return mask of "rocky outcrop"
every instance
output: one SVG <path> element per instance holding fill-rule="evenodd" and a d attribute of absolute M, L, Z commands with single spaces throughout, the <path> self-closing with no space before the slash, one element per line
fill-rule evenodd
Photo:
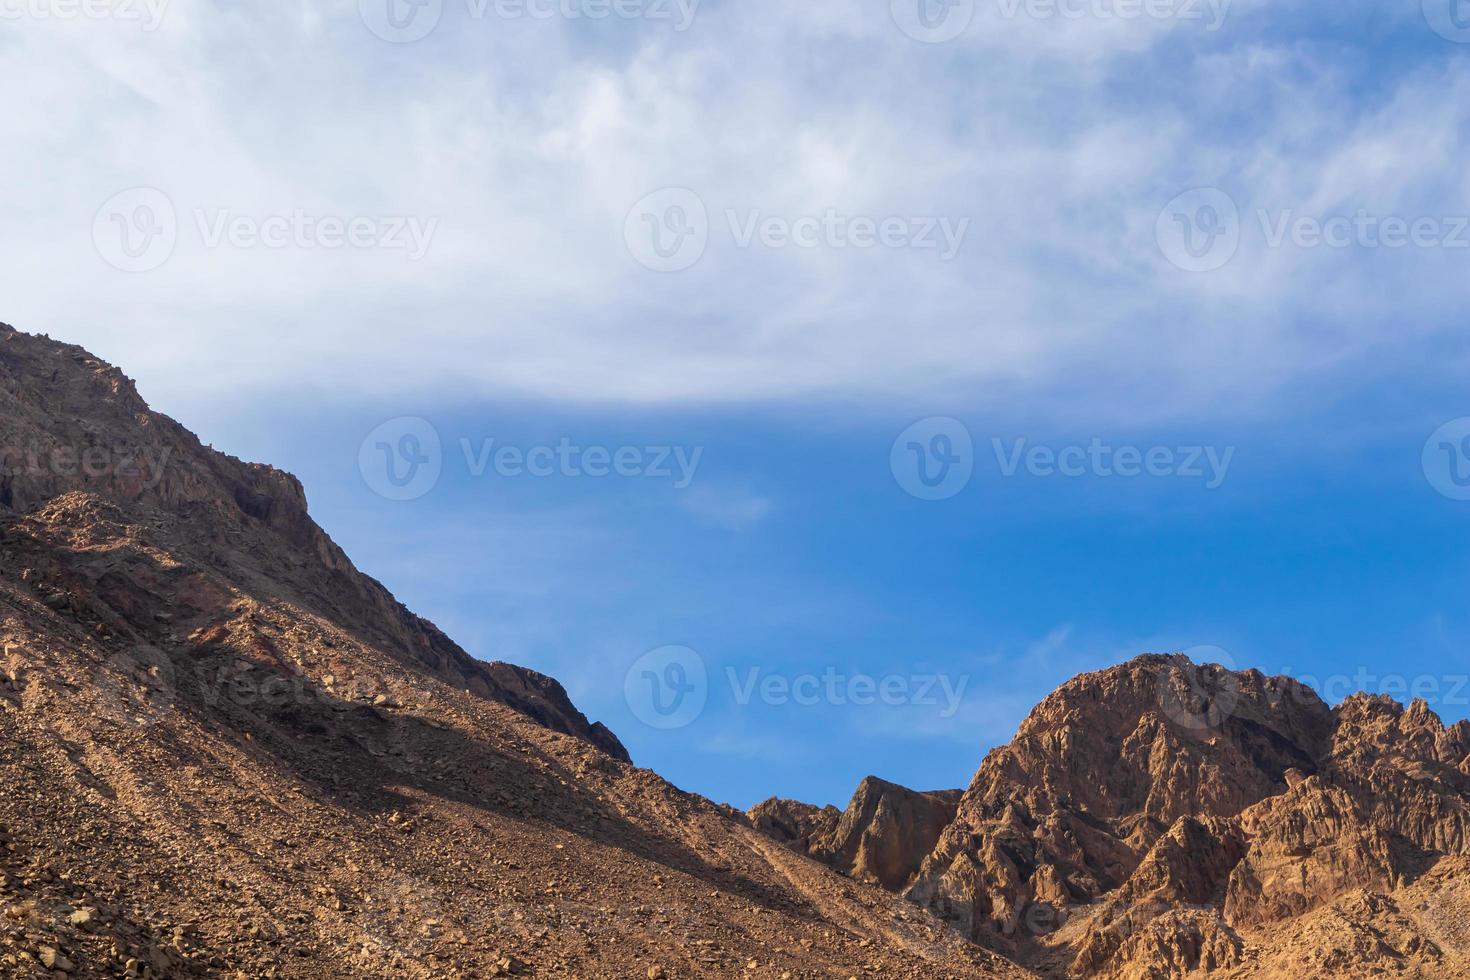
<path fill-rule="evenodd" d="M 812 856 L 860 880 L 872 882 L 894 891 L 904 889 L 955 815 L 961 791 L 918 792 L 871 776 L 862 781 L 836 825 L 813 841 L 808 850 Z"/>
<path fill-rule="evenodd" d="M 221 456 L 142 404 L 123 376 L 80 350 L 0 330 L 0 450 L 5 462 L 0 518 L 0 976 L 21 978 L 244 977 L 311 978 L 849 976 L 1026 980 L 1027 972 L 969 943 L 894 894 L 836 873 L 757 834 L 739 816 L 630 765 L 613 736 L 579 714 L 558 682 L 508 665 L 479 663 L 356 569 L 307 515 L 299 483 L 284 474 Z"/>
<path fill-rule="evenodd" d="M 765 834 L 856 879 L 879 885 L 891 891 L 901 891 L 908 883 L 953 818 L 962 792 L 958 790 L 919 792 L 870 776 L 861 782 L 845 810 L 771 798 L 747 812 L 753 826 Z"/>
<path fill-rule="evenodd" d="M 1278 920 L 1310 911 L 1351 890 L 1391 891 L 1416 878 L 1441 856 L 1470 854 L 1470 780 L 1462 770 L 1464 725 L 1447 730 L 1425 703 L 1418 700 L 1406 709 L 1386 697 L 1354 695 L 1337 708 L 1335 733 L 1318 775 L 1303 780 L 1286 793 L 1263 802 L 1242 814 L 1239 822 L 1252 844 L 1232 875 L 1224 912 L 1231 922 L 1243 926 Z"/>
<path fill-rule="evenodd" d="M 285 596 L 357 635 L 377 642 L 405 664 L 514 707 L 552 729 L 583 738 L 622 761 L 629 756 L 610 730 L 588 722 L 556 681 L 522 667 L 475 660 L 433 625 L 400 605 L 380 583 L 361 572 L 308 514 L 304 489 L 295 477 L 269 466 L 246 463 L 205 446 L 174 420 L 150 410 L 128 377 L 80 348 L 21 333 L 0 323 L 0 515 L 18 519 L 11 527 L 38 583 L 55 595 L 93 596 L 126 618 L 130 610 L 140 613 L 154 632 L 157 594 L 172 595 L 179 606 L 170 614 L 217 650 L 251 651 L 260 641 L 250 621 L 241 621 L 207 568 L 158 570 L 137 548 L 146 514 L 175 526 L 233 579 L 245 574 L 252 592 L 262 596 Z M 127 540 L 110 559 L 68 570 L 48 558 L 46 550 L 72 535 L 97 532 L 100 526 L 110 527 Z"/>
<path fill-rule="evenodd" d="M 1288 771 L 1313 771 L 1332 734 L 1332 711 L 1309 689 L 1291 680 L 1194 664 L 1182 656 L 1144 656 L 1120 667 L 1076 678 L 1043 701 L 1023 723 L 1014 741 L 988 755 L 947 828 L 907 892 L 913 900 L 934 910 L 976 941 L 1014 951 L 1024 942 L 1023 914 L 1033 901 L 1064 907 L 1096 901 L 1125 884 L 1155 843 L 1182 818 L 1232 817 L 1251 805 L 1286 790 Z"/>
<path fill-rule="evenodd" d="M 1470 782 L 1466 778 L 1467 724 L 1446 727 L 1422 701 L 1405 708 L 1384 697 L 1354 696 L 1333 710 L 1308 689 L 1288 679 L 1194 664 L 1182 657 L 1150 655 L 1067 683 L 1032 712 L 1012 743 L 990 754 L 907 893 L 977 941 L 1035 966 L 1060 963 L 1068 976 L 1169 980 L 1199 971 L 1254 977 L 1265 952 L 1251 941 L 1319 913 L 1339 916 L 1354 947 L 1324 961 L 1360 966 L 1414 960 L 1439 965 L 1438 929 L 1401 916 L 1390 897 L 1470 853 Z M 1399 945 L 1373 953 L 1360 948 L 1365 938 L 1391 928 L 1403 935 Z"/>
<path fill-rule="evenodd" d="M 751 808 L 746 815 L 755 829 L 801 853 L 807 853 L 814 839 L 829 833 L 839 820 L 842 813 L 832 806 L 821 807 L 797 801 L 773 797 Z"/>

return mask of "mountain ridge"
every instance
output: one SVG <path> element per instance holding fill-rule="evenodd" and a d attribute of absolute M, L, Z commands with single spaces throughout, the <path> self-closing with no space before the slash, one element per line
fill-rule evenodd
<path fill-rule="evenodd" d="M 0 328 L 0 936 L 0 973 L 22 977 L 682 977 L 1108 978 L 1470 977 L 1470 722 L 1446 726 L 1426 705 L 1357 694 L 1333 709 L 1301 683 L 1155 653 L 1069 680 L 1035 707 L 1010 743 L 989 752 L 966 790 L 920 793 L 875 777 L 862 781 L 845 812 L 774 799 L 742 815 L 634 767 L 616 736 L 578 711 L 558 681 L 520 667 L 478 661 L 360 571 L 308 515 L 303 485 L 286 472 L 222 455 L 147 406 L 124 374 L 77 347 Z"/>

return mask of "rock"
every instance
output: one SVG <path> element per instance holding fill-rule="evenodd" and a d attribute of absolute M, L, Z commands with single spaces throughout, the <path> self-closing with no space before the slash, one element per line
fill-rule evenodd
<path fill-rule="evenodd" d="M 813 839 L 808 849 L 812 856 L 860 880 L 875 883 L 896 892 L 908 884 L 955 815 L 962 791 L 919 792 L 870 776 L 862 781 L 835 827 Z"/>
<path fill-rule="evenodd" d="M 75 968 L 71 961 L 56 949 L 51 947 L 43 947 L 39 950 L 38 959 L 46 968 L 70 974 Z"/>
<path fill-rule="evenodd" d="M 747 811 L 746 816 L 754 828 L 774 839 L 804 853 L 808 850 L 812 840 L 830 831 L 838 822 L 841 812 L 832 806 L 819 807 L 801 802 L 772 797 Z"/>
<path fill-rule="evenodd" d="M 1023 916 L 1036 898 L 1063 905 L 1096 901 L 1126 882 L 1156 842 L 1181 818 L 1231 817 L 1255 803 L 1285 791 L 1287 770 L 1314 772 L 1332 733 L 1332 712 L 1309 688 L 1287 679 L 1194 664 L 1182 656 L 1149 655 L 1108 670 L 1075 678 L 1048 697 L 1028 716 L 1013 742 L 989 754 L 958 806 L 956 818 L 927 857 L 906 894 L 980 942 L 1013 953 L 1028 939 Z"/>

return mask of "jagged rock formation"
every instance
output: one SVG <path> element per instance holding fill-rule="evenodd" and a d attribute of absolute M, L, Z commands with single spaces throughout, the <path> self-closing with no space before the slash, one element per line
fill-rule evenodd
<path fill-rule="evenodd" d="M 1322 959 L 1338 971 L 1416 968 L 1425 976 L 1465 976 L 1466 935 L 1448 960 L 1433 927 L 1403 915 L 1391 896 L 1427 874 L 1445 874 L 1470 854 L 1467 724 L 1446 729 L 1421 701 L 1406 710 L 1388 699 L 1356 695 L 1333 711 L 1308 689 L 1288 679 L 1197 665 L 1180 656 L 1146 656 L 1116 668 L 1074 678 L 1028 716 L 1013 742 L 988 756 L 950 824 L 906 894 L 982 944 L 1004 951 L 1046 975 L 1171 978 L 1198 972 L 1273 977 L 1272 951 L 1280 945 L 1311 946 L 1311 934 L 1295 931 L 1308 914 L 1330 908 L 1366 937 L 1395 929 L 1406 937 L 1396 950 L 1358 941 Z"/>
<path fill-rule="evenodd" d="M 891 891 L 900 891 L 910 881 L 955 815 L 962 791 L 917 792 L 870 775 L 861 782 L 844 812 L 789 800 L 771 799 L 758 805 L 746 814 L 756 829 L 858 880 L 877 884 Z"/>
<path fill-rule="evenodd" d="M 928 858 L 908 894 L 918 903 L 934 908 L 972 938 L 1000 948 L 1015 949 L 1024 913 L 1033 901 L 1063 907 L 1095 901 L 1123 885 L 1155 842 L 1180 819 L 1234 815 L 1258 801 L 1285 791 L 1288 770 L 1311 770 L 1331 738 L 1332 712 L 1310 689 L 1289 680 L 1195 665 L 1181 657 L 1144 657 L 1118 668 L 1076 678 L 1047 698 L 1026 719 L 1012 743 L 989 754 L 961 803 L 957 818 Z"/>
<path fill-rule="evenodd" d="M 520 668 L 476 661 L 361 573 L 308 516 L 302 486 L 289 475 L 214 453 L 173 421 L 149 411 L 124 375 L 77 348 L 0 328 L 0 816 L 0 977 L 58 977 L 619 977 L 768 976 L 1023 977 L 1025 972 L 962 940 L 920 909 L 778 846 L 723 809 L 633 767 L 612 733 L 587 721 L 556 682 Z"/>
<path fill-rule="evenodd" d="M 1470 977 L 1470 723 L 1446 727 L 1426 705 L 1358 695 L 1333 709 L 1296 682 L 1155 655 L 1069 681 L 1030 714 L 1012 743 L 989 754 L 964 795 L 920 793 L 868 779 L 843 814 L 776 800 L 739 815 L 632 767 L 615 735 L 585 718 L 556 681 L 517 667 L 479 662 L 361 573 L 308 515 L 302 486 L 290 475 L 220 455 L 144 404 L 123 374 L 78 349 L 0 327 L 0 973 L 3 977 L 635 977 L 1174 978 Z"/>
<path fill-rule="evenodd" d="M 819 807 L 797 801 L 772 797 L 752 808 L 745 814 L 755 829 L 801 853 L 808 853 L 813 840 L 830 833 L 842 815 L 834 806 Z"/>
<path fill-rule="evenodd" d="M 77 347 L 41 341 L 0 324 L 0 512 L 31 516 L 13 528 L 18 559 L 32 558 L 30 582 L 49 602 L 118 609 L 122 622 L 100 624 L 115 631 L 126 625 L 150 642 L 165 630 L 151 618 L 160 595 L 179 607 L 162 615 L 197 626 L 191 641 L 218 649 L 258 646 L 250 621 L 239 622 L 222 591 L 202 570 L 158 569 L 136 550 L 141 541 L 120 542 L 104 559 L 78 569 L 50 566 L 46 556 L 60 534 L 87 532 L 94 520 L 118 535 L 124 532 L 121 507 L 161 515 L 214 557 L 241 543 L 262 562 L 246 570 L 266 593 L 292 592 L 342 628 L 370 637 L 392 656 L 449 683 L 506 703 L 553 729 L 582 737 L 626 762 L 626 751 L 606 727 L 589 724 L 555 680 L 517 666 L 475 660 L 435 627 L 397 603 L 381 584 L 362 573 L 308 515 L 304 490 L 294 477 L 267 465 L 249 464 L 203 447 L 196 437 L 171 419 L 150 411 L 124 374 Z"/>
<path fill-rule="evenodd" d="M 1067 682 L 1033 711 L 1010 744 L 991 752 L 959 802 L 874 780 L 866 781 L 837 825 L 815 809 L 783 801 L 783 809 L 809 818 L 791 844 L 843 871 L 905 893 L 974 940 L 1047 977 L 1171 980 L 1184 977 L 1470 976 L 1470 779 L 1470 722 L 1446 728 L 1422 701 L 1405 708 L 1385 697 L 1354 696 L 1334 710 L 1296 681 L 1193 663 L 1181 656 L 1151 655 Z"/>

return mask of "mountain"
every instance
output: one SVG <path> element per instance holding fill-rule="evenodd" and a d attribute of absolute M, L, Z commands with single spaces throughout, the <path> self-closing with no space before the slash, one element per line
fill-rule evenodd
<path fill-rule="evenodd" d="M 953 822 L 962 791 L 919 792 L 870 776 L 861 782 L 844 812 L 831 807 L 820 809 L 800 802 L 773 798 L 752 808 L 747 815 L 754 826 L 792 848 L 857 879 L 898 891 L 910 882 L 946 827 Z"/>
<path fill-rule="evenodd" d="M 146 406 L 124 374 L 77 348 L 0 326 L 0 977 L 476 977 L 1105 978 L 1470 977 L 1470 724 L 1445 725 L 1426 705 L 1358 694 L 1333 708 L 1297 682 L 1156 654 L 1070 680 L 1033 710 L 1012 742 L 988 754 L 966 791 L 916 792 L 874 777 L 862 782 L 845 811 L 774 799 L 744 814 L 680 790 L 632 763 L 617 736 L 579 712 L 558 682 L 520 667 L 477 660 L 359 571 L 308 514 L 302 485 L 287 473 L 224 456 Z"/>
<path fill-rule="evenodd" d="M 566 977 L 809 976 L 1018 977 L 1027 975 L 894 894 L 841 876 L 770 841 L 739 815 L 634 767 L 615 735 L 578 712 L 557 682 L 519 667 L 477 661 L 360 571 L 309 516 L 301 484 L 288 474 L 221 455 L 145 404 L 125 375 L 79 348 L 0 327 L 0 925 L 0 977 Z"/>
<path fill-rule="evenodd" d="M 1044 976 L 1164 980 L 1187 977 L 1470 977 L 1470 723 L 1446 728 L 1421 700 L 1406 708 L 1387 698 L 1356 695 L 1334 709 L 1294 680 L 1195 664 L 1180 655 L 1151 655 L 1067 682 L 1032 711 L 1011 743 L 990 753 L 915 875 L 897 888 L 967 937 Z M 889 862 L 914 861 L 911 841 L 889 841 Z"/>

